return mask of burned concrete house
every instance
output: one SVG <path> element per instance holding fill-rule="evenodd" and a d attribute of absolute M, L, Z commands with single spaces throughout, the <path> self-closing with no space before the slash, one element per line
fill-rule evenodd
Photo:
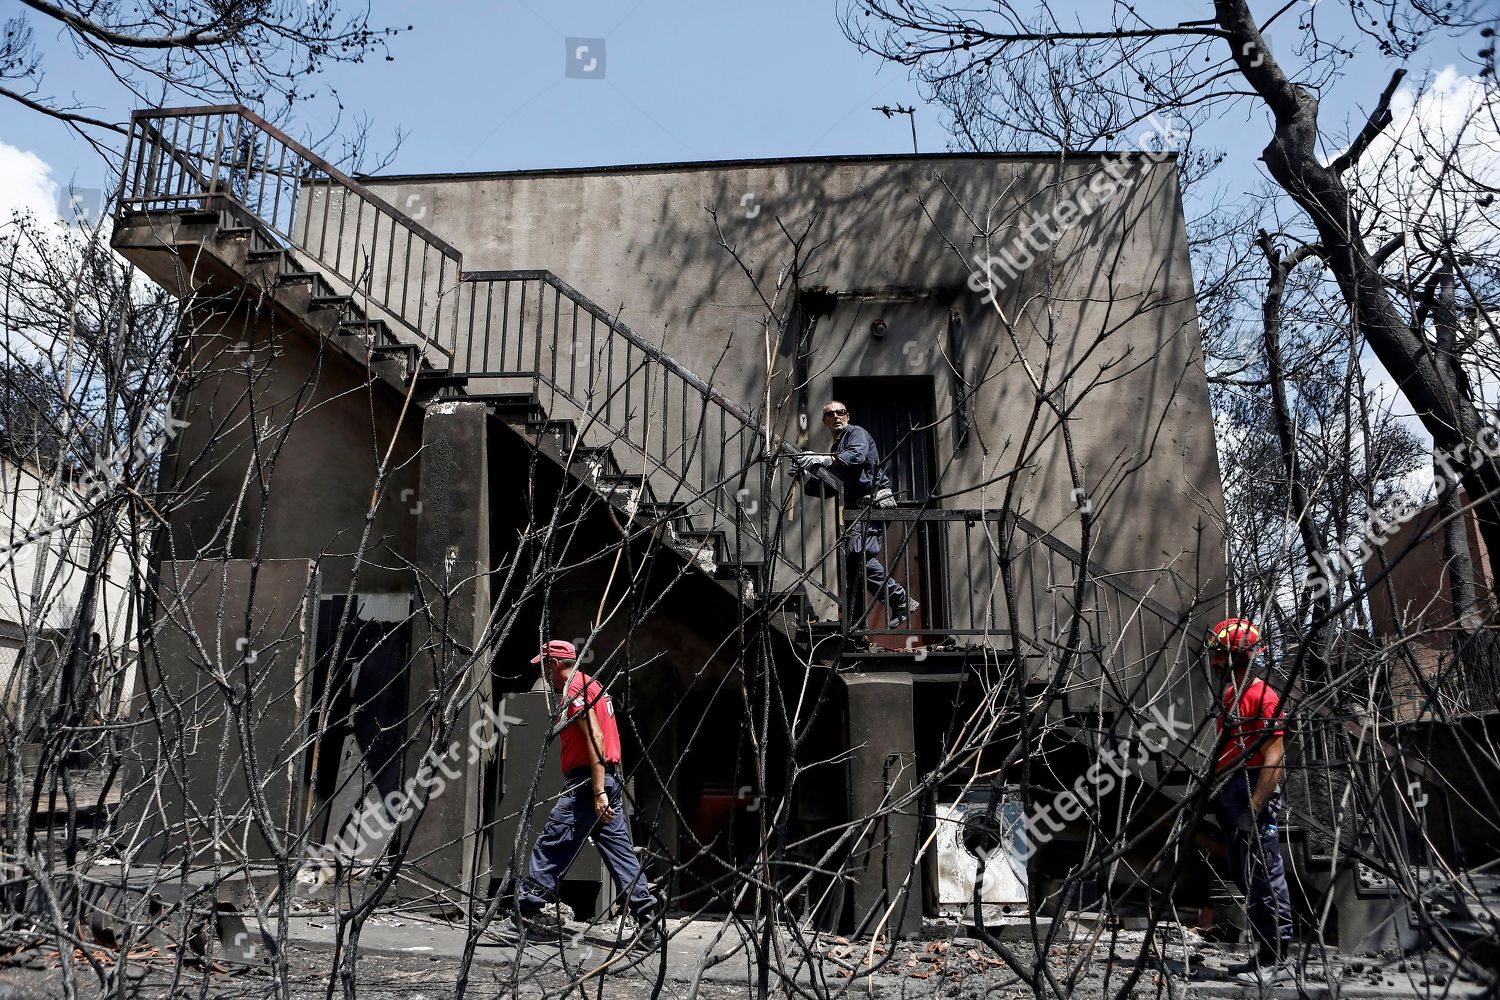
<path fill-rule="evenodd" d="M 114 240 L 118 251 L 189 303 L 166 488 L 174 495 L 156 566 L 158 633 L 146 688 L 200 714 L 141 747 L 142 769 L 185 766 L 187 782 L 139 816 L 146 852 L 195 865 L 217 850 L 244 865 L 314 853 L 382 803 L 391 814 L 356 846 L 371 858 L 399 846 L 395 893 L 480 907 L 513 876 L 557 779 L 547 698 L 531 659 L 546 637 L 570 638 L 621 709 L 636 842 L 669 906 L 689 911 L 746 908 L 767 892 L 800 917 L 843 931 L 918 930 L 924 918 L 986 919 L 1169 899 L 1186 908 L 1210 903 L 1212 854 L 1151 861 L 1212 748 L 1215 695 L 1196 655 L 1205 626 L 1225 612 L 1221 491 L 1175 162 L 1168 155 L 943 155 L 816 158 L 352 179 L 248 111 L 225 107 L 137 113 Z M 878 512 L 886 566 L 921 606 L 898 623 L 878 600 L 861 621 L 840 620 L 848 580 L 843 540 L 858 512 L 807 491 L 790 473 L 795 456 L 829 449 L 820 412 L 840 400 L 880 446 L 897 505 Z M 1019 847 L 1022 811 L 1071 789 L 1075 808 Z M 563 891 L 580 913 L 602 905 L 600 872 L 586 854 Z M 1121 740 L 1139 742 L 1129 768 L 1103 782 L 1092 756 Z M 446 760 L 442 793 L 411 796 L 411 779 L 434 754 Z M 193 820 L 212 799 L 231 820 L 211 833 Z M 1090 865 L 1104 823 L 1121 864 Z"/>

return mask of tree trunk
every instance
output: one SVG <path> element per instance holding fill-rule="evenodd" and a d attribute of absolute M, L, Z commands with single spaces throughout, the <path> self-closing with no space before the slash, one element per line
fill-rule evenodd
<path fill-rule="evenodd" d="M 1270 267 L 1263 307 L 1263 341 L 1274 423 L 1283 470 L 1287 480 L 1292 506 L 1291 513 L 1303 543 L 1310 568 L 1331 565 L 1327 555 L 1327 547 L 1312 516 L 1310 495 L 1302 477 L 1285 383 L 1286 375 L 1281 346 L 1281 307 L 1287 275 L 1300 263 L 1316 253 L 1312 247 L 1303 247 L 1284 260 L 1267 234 L 1261 231 L 1258 241 Z M 1332 634 L 1329 612 L 1335 599 L 1335 580 L 1329 579 L 1328 587 L 1313 596 L 1314 620 L 1323 623 L 1305 642 L 1312 674 L 1319 681 L 1327 681 L 1327 656 Z"/>

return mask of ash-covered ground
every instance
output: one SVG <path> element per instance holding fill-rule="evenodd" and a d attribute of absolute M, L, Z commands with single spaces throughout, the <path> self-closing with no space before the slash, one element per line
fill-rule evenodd
<path fill-rule="evenodd" d="M 1172 925 L 1159 929 L 1148 944 L 1145 932 L 1070 925 L 1062 928 L 1045 964 L 1050 975 L 1031 986 L 993 948 L 955 928 L 951 934 L 914 940 L 875 942 L 782 930 L 773 937 L 764 977 L 768 996 L 1017 998 L 1041 995 L 1093 1000 L 1106 997 L 1408 997 L 1463 998 L 1493 995 L 1481 972 L 1463 972 L 1436 948 L 1408 954 L 1346 955 L 1307 946 L 1285 979 L 1271 985 L 1238 982 L 1227 973 L 1243 950 L 1202 940 L 1195 932 Z M 212 958 L 160 945 L 135 948 L 124 959 L 104 948 L 74 952 L 73 980 L 78 998 L 193 998 L 231 1000 L 287 995 L 300 1000 L 351 995 L 365 1000 L 439 1000 L 453 995 L 460 978 L 468 930 L 464 925 L 400 912 L 375 914 L 362 926 L 352 977 L 346 983 L 339 960 L 337 920 L 328 915 L 300 914 L 287 929 L 283 995 L 264 950 L 246 962 L 230 961 L 223 947 Z M 649 953 L 598 929 L 576 926 L 558 943 L 530 943 L 520 950 L 506 932 L 477 935 L 464 995 L 475 998 L 584 996 L 622 998 L 747 998 L 759 996 L 762 964 L 745 944 L 744 926 L 733 922 L 668 920 L 666 948 Z M 0 1000 L 31 1000 L 66 996 L 58 948 L 11 932 L 0 947 Z M 1036 965 L 1029 927 L 1011 927 L 999 943 L 1031 975 Z M 103 985 L 90 957 L 109 978 Z"/>

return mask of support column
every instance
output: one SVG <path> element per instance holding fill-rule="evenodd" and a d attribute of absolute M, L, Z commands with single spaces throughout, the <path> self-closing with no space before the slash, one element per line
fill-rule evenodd
<path fill-rule="evenodd" d="M 882 928 L 885 933 L 904 937 L 920 934 L 924 894 L 920 864 L 913 864 L 920 835 L 920 819 L 915 802 L 893 812 L 889 804 L 909 795 L 917 781 L 912 677 L 907 672 L 843 676 L 847 696 L 851 758 L 849 768 L 850 817 L 856 822 L 885 810 L 855 848 L 851 862 L 853 878 L 853 928 L 864 934 L 872 933 L 894 903 L 894 909 Z"/>
<path fill-rule="evenodd" d="M 487 406 L 478 402 L 447 401 L 431 404 L 425 417 L 420 458 L 419 519 L 416 551 L 419 606 L 413 625 L 413 656 L 408 679 L 407 749 L 403 781 L 411 780 L 432 744 L 439 711 L 458 704 L 440 770 L 444 776 L 441 795 L 434 795 L 419 822 L 411 830 L 407 861 L 411 875 L 428 890 L 454 886 L 483 897 L 488 887 L 490 852 L 485 827 L 485 778 L 499 745 L 482 751 L 471 761 L 470 730 L 475 721 L 488 725 L 480 708 L 491 703 L 490 653 L 473 654 L 481 645 L 491 606 L 488 570 L 490 557 Z M 463 895 L 449 892 L 450 901 L 463 906 Z"/>

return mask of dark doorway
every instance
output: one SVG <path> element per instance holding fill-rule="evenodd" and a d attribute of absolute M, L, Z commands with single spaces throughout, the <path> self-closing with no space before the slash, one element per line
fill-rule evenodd
<path fill-rule="evenodd" d="M 852 422 L 866 429 L 874 439 L 901 509 L 931 509 L 936 476 L 932 378 L 926 375 L 835 377 L 832 386 L 833 396 L 849 408 Z M 891 520 L 885 530 L 882 558 L 892 579 L 898 582 L 923 605 L 899 633 L 887 632 L 886 609 L 877 603 L 873 606 L 867 621 L 871 642 L 893 649 L 909 648 L 908 636 L 942 628 L 944 599 L 940 556 L 941 524 Z"/>
<path fill-rule="evenodd" d="M 382 798 L 399 787 L 404 722 L 406 708 L 410 621 L 385 621 L 362 617 L 359 594 L 352 609 L 345 594 L 322 597 L 319 602 L 315 656 L 307 720 L 315 751 L 308 756 L 309 777 L 319 812 L 314 817 L 320 825 L 343 820 L 329 815 L 338 787 L 340 766 L 347 741 L 351 738 L 375 787 L 365 790 Z M 376 619 L 393 617 L 382 610 L 373 613 L 375 603 L 407 602 L 405 595 L 382 595 L 362 598 Z M 341 831 L 330 826 L 324 835 L 330 838 Z"/>
<path fill-rule="evenodd" d="M 745 703 L 723 689 L 711 692 L 691 691 L 682 694 L 678 709 L 681 745 L 689 748 L 676 766 L 677 797 L 682 813 L 677 852 L 679 863 L 673 906 L 684 911 L 722 912 L 752 912 L 756 904 L 756 893 L 739 894 L 740 880 L 729 876 L 753 864 L 761 839 L 761 795 L 756 783 L 755 751 L 746 731 Z"/>

